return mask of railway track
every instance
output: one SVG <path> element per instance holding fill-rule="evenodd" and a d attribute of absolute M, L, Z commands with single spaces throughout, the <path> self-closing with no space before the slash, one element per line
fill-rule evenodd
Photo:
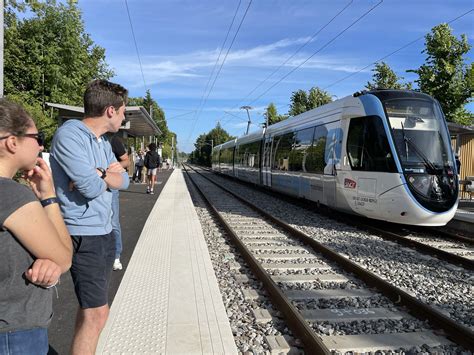
<path fill-rule="evenodd" d="M 433 256 L 439 259 L 471 271 L 474 270 L 474 239 L 451 231 L 440 230 L 439 228 L 414 227 L 402 226 L 375 220 L 369 220 L 366 218 L 345 214 L 339 212 L 337 216 L 323 209 L 319 209 L 317 213 L 321 213 L 327 217 L 355 227 L 375 234 L 389 241 L 395 242 L 405 247 L 411 248 L 426 255 Z M 314 212 L 315 212 L 312 201 L 299 200 L 290 196 L 280 196 L 278 197 Z M 256 188 L 261 192 L 275 196 L 274 192 L 259 188 Z M 244 181 L 234 180 L 239 184 L 246 184 Z M 210 173 L 215 174 L 210 169 L 202 169 Z M 224 179 L 230 179 L 229 177 L 223 176 Z"/>
<path fill-rule="evenodd" d="M 411 295 L 352 262 L 347 257 L 332 250 L 280 220 L 275 218 L 244 199 L 232 196 L 230 191 L 223 192 L 222 188 L 193 171 L 191 180 L 201 192 L 255 274 L 264 285 L 271 299 L 285 317 L 294 334 L 302 340 L 307 353 L 329 353 L 333 351 L 374 351 L 383 349 L 394 350 L 401 348 L 421 347 L 426 344 L 432 347 L 451 346 L 452 341 L 469 349 L 474 349 L 474 334 L 469 328 L 458 323 L 439 311 L 420 301 Z M 374 323 L 386 322 L 397 325 L 403 329 L 404 324 L 415 324 L 413 328 L 419 331 L 400 331 L 378 334 L 358 334 L 342 335 L 326 334 L 325 325 L 351 322 Z M 334 304 L 339 306 L 322 308 L 314 307 L 314 300 L 335 300 Z M 353 300 L 366 298 L 372 299 L 371 308 L 354 306 Z M 270 317 L 264 310 L 258 310 L 255 314 Z M 423 323 L 426 319 L 430 321 L 432 328 L 428 329 Z M 257 297 L 250 293 L 247 297 Z M 413 316 L 420 318 L 418 322 Z"/>

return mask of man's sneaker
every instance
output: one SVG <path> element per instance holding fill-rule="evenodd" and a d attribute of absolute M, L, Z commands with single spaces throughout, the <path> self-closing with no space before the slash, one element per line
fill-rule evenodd
<path fill-rule="evenodd" d="M 151 189 L 150 194 L 153 195 L 154 193 L 153 189 L 152 191 Z"/>
<path fill-rule="evenodd" d="M 150 193 L 150 189 L 148 186 L 146 192 L 148 194 Z"/>
<path fill-rule="evenodd" d="M 115 271 L 120 270 L 122 270 L 122 265 L 120 261 L 120 259 L 116 258 L 118 259 L 115 259 L 113 266 L 113 270 Z"/>

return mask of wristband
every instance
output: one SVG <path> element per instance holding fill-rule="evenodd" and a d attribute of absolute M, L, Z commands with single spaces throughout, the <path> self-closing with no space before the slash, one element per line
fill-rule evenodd
<path fill-rule="evenodd" d="M 54 287 L 59 283 L 60 279 L 58 278 L 54 283 L 54 284 L 47 286 L 43 287 L 46 289 L 48 289 Z"/>
<path fill-rule="evenodd" d="M 48 198 L 40 201 L 40 202 L 43 208 L 44 207 L 45 207 L 51 204 L 58 203 L 58 201 L 57 197 L 50 197 L 52 198 Z"/>

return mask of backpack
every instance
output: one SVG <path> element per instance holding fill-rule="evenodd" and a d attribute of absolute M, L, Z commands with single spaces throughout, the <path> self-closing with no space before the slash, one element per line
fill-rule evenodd
<path fill-rule="evenodd" d="M 144 163 L 147 169 L 154 169 L 158 167 L 158 162 L 159 156 L 157 152 L 155 151 L 150 151 L 146 154 Z"/>

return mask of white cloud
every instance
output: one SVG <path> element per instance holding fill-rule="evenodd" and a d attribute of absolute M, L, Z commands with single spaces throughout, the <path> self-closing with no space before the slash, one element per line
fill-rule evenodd
<path fill-rule="evenodd" d="M 142 58 L 143 71 L 148 85 L 163 84 L 161 83 L 192 80 L 194 85 L 197 79 L 205 83 L 207 80 L 219 54 L 219 50 L 199 51 L 172 56 L 146 56 Z M 260 70 L 265 69 L 270 71 L 280 66 L 284 60 L 294 53 L 295 47 L 309 41 L 308 37 L 293 39 L 284 39 L 269 44 L 256 46 L 252 48 L 235 50 L 231 51 L 227 57 L 224 67 L 227 71 L 231 68 L 238 71 L 255 69 Z M 136 59 L 130 56 L 110 58 L 111 65 L 115 70 L 118 77 L 132 87 L 139 87 L 143 85 L 140 69 Z M 330 56 L 316 56 L 307 62 L 300 70 L 309 69 L 317 69 L 347 72 L 351 73 L 359 70 L 360 64 L 352 64 Z M 293 68 L 301 64 L 311 53 L 302 51 L 284 65 L 284 67 Z M 217 68 L 223 62 L 225 51 L 221 54 Z"/>

